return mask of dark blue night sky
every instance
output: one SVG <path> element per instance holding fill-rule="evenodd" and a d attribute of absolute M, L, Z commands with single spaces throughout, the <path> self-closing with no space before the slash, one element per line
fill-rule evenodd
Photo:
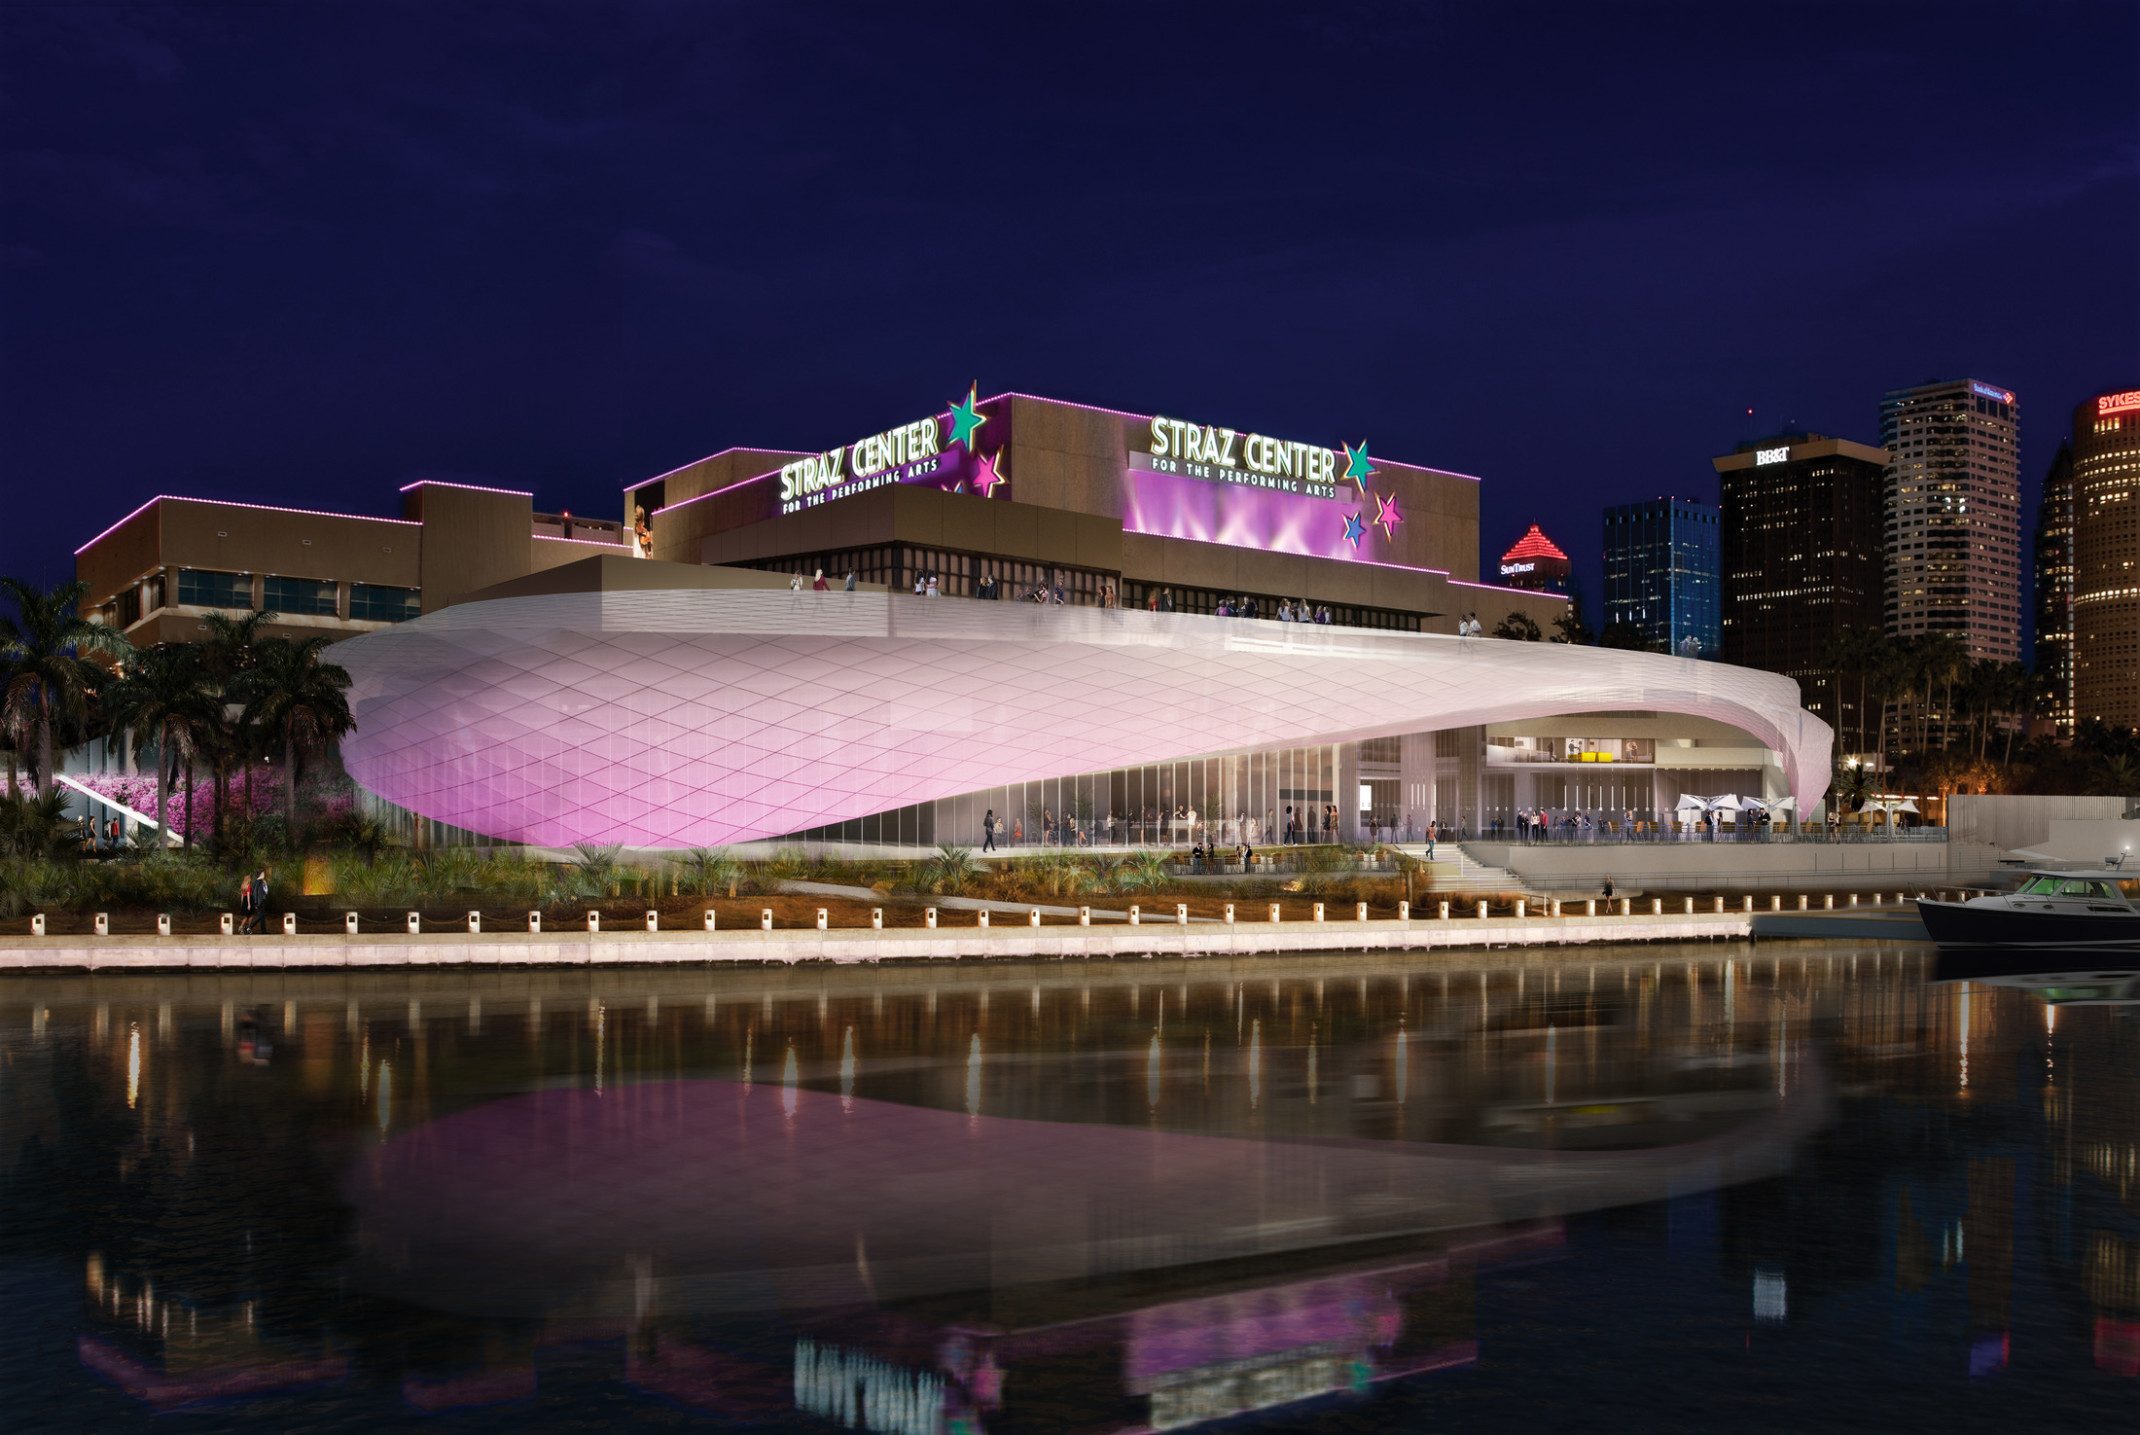
<path fill-rule="evenodd" d="M 1714 498 L 1711 456 L 1789 423 L 1874 442 L 1883 389 L 1970 373 L 2021 395 L 2028 510 L 2073 404 L 2100 386 L 2140 384 L 2140 8 L 2130 4 L 1215 5 L 550 3 L 137 5 L 15 0 L 0 10 L 0 470 L 7 488 L 0 571 L 67 577 L 73 548 L 156 491 L 388 513 L 411 475 L 452 475 L 535 490 L 538 505 L 615 516 L 620 486 L 734 443 L 818 450 L 934 410 L 970 384 L 1200 418 L 1480 474 L 1489 559 L 1537 520 L 1574 555 L 1597 606 L 1600 506 L 1670 492 Z"/>

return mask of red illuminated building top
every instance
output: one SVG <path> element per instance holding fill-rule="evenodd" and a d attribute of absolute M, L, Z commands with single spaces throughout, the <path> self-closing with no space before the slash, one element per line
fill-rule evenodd
<path fill-rule="evenodd" d="M 1538 525 L 1533 524 L 1525 535 L 1509 550 L 1502 557 L 1504 562 L 1543 558 L 1566 561 L 1568 556 L 1543 533 Z"/>

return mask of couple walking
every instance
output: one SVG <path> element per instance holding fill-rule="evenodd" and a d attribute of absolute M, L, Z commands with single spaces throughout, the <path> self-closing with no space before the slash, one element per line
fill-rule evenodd
<path fill-rule="evenodd" d="M 265 934 L 267 909 L 270 893 L 269 870 L 262 866 L 254 876 L 246 877 L 240 887 L 238 932 L 249 934 Z"/>

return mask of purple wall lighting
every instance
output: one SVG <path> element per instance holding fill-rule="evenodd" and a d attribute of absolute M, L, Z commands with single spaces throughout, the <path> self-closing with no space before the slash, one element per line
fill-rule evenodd
<path fill-rule="evenodd" d="M 1332 499 L 1126 467 L 1123 476 L 1123 522 L 1126 531 L 1329 559 L 1395 561 L 1395 527 L 1403 518 L 1394 499 L 1386 499 L 1389 527 L 1377 526 L 1385 506 L 1371 490 L 1363 498 L 1353 484 L 1340 484 L 1338 498 Z"/>

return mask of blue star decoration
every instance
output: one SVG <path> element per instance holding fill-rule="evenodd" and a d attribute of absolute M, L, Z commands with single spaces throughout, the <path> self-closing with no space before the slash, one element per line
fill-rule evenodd
<path fill-rule="evenodd" d="M 950 414 L 952 422 L 951 444 L 964 444 L 970 453 L 973 449 L 972 440 L 978 429 L 988 419 L 977 412 L 977 383 L 970 386 L 968 398 L 962 403 L 954 401 L 950 405 Z"/>
<path fill-rule="evenodd" d="M 1346 456 L 1345 480 L 1356 482 L 1364 499 L 1366 492 L 1367 480 L 1378 472 L 1370 465 L 1367 442 L 1363 441 L 1356 449 L 1350 445 L 1341 444 Z"/>
<path fill-rule="evenodd" d="M 1357 551 L 1364 536 L 1366 526 L 1361 513 L 1356 512 L 1348 516 L 1343 536 Z"/>

